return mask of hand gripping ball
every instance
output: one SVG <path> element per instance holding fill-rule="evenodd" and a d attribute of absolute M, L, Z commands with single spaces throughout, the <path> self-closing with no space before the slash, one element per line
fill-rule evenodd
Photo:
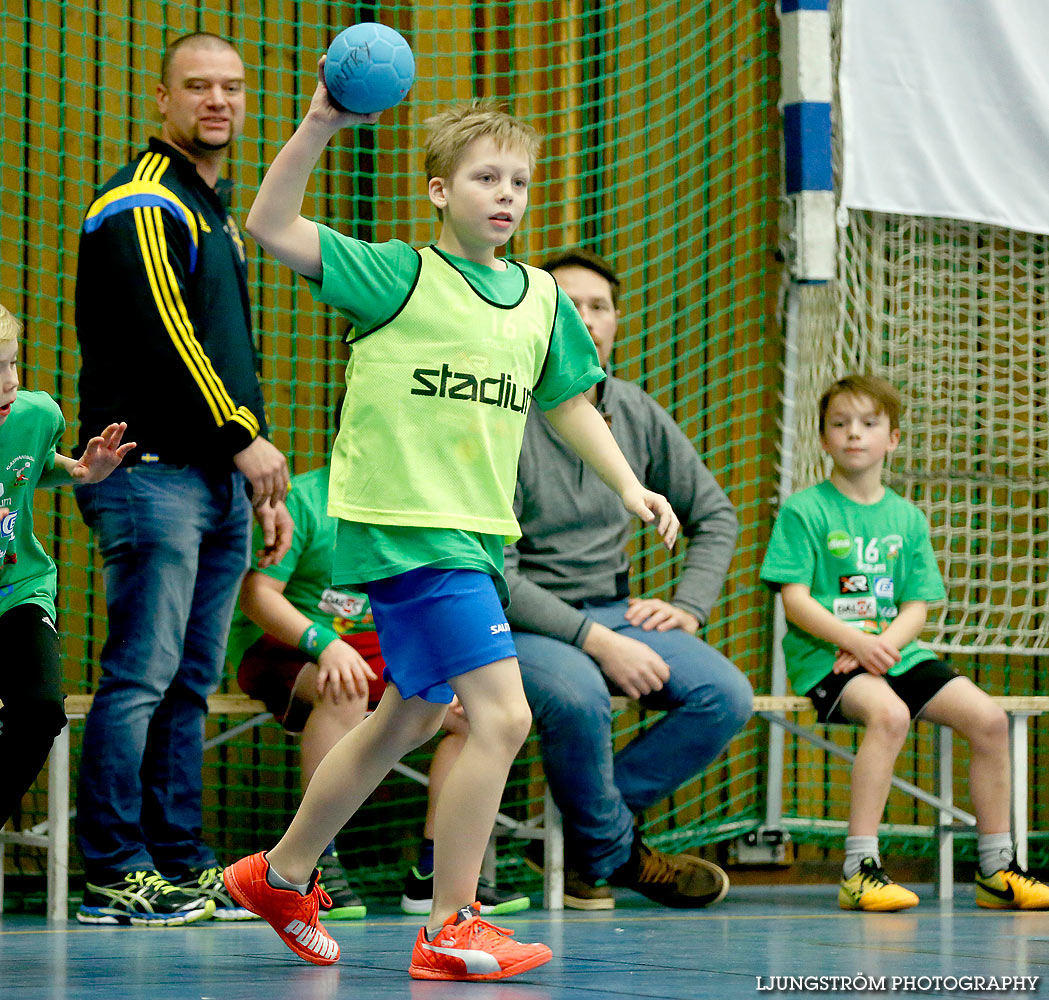
<path fill-rule="evenodd" d="M 360 114 L 379 112 L 397 104 L 405 97 L 414 79 L 414 58 L 408 43 L 397 31 L 380 23 L 364 22 L 347 28 L 339 33 L 328 48 L 324 69 L 324 81 L 333 103 L 341 109 Z"/>

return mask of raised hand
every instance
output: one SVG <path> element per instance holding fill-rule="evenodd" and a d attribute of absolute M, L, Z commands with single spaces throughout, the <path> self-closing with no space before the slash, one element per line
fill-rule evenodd
<path fill-rule="evenodd" d="M 81 484 L 91 484 L 100 482 L 119 466 L 127 453 L 137 446 L 135 442 L 120 444 L 127 426 L 125 422 L 111 424 L 104 429 L 101 435 L 92 437 L 89 441 L 82 456 L 69 469 L 70 476 Z"/>

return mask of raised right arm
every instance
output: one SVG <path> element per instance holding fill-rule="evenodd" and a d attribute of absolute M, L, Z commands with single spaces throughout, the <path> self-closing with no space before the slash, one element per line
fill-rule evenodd
<path fill-rule="evenodd" d="M 372 123 L 378 119 L 378 114 L 364 115 L 337 111 L 328 99 L 327 90 L 321 77 L 305 117 L 292 136 L 276 156 L 264 177 L 246 221 L 246 230 L 269 254 L 304 276 L 320 282 L 322 275 L 320 241 L 316 223 L 303 217 L 301 211 L 306 188 L 310 175 L 328 142 L 339 129 L 350 125 Z"/>

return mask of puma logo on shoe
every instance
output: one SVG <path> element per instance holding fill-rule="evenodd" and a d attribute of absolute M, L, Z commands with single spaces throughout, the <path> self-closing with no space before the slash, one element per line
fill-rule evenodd
<path fill-rule="evenodd" d="M 294 919 L 285 926 L 284 933 L 290 935 L 302 946 L 323 959 L 331 959 L 336 955 L 338 948 L 337 943 L 317 927 L 313 927 L 298 919 Z"/>
<path fill-rule="evenodd" d="M 461 960 L 465 965 L 467 974 L 487 974 L 501 972 L 501 967 L 497 959 L 492 955 L 484 951 L 473 949 L 464 949 L 440 946 L 436 943 L 432 944 L 423 942 L 420 947 L 424 950 L 450 956 Z"/>

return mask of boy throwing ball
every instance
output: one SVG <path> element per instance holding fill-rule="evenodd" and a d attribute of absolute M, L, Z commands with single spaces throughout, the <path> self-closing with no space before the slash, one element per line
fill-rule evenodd
<path fill-rule="evenodd" d="M 603 377 L 592 342 L 576 311 L 549 274 L 496 255 L 522 223 L 540 140 L 535 130 L 488 102 L 476 101 L 430 118 L 426 149 L 427 193 L 442 222 L 437 244 L 418 250 L 398 240 L 376 245 L 355 240 L 300 216 L 309 175 L 330 139 L 342 128 L 374 122 L 378 116 L 337 111 L 320 83 L 303 121 L 267 171 L 246 228 L 267 251 L 305 277 L 319 300 L 335 307 L 354 327 L 342 420 L 332 456 L 328 511 L 338 519 L 332 584 L 368 594 L 390 681 L 374 714 L 341 739 L 322 761 L 286 834 L 272 850 L 241 860 L 226 870 L 226 885 L 241 903 L 266 918 L 293 952 L 318 965 L 338 961 L 339 947 L 316 920 L 323 895 L 316 885 L 315 864 L 325 846 L 401 756 L 436 733 L 455 694 L 471 723 L 469 736 L 444 785 L 436 811 L 433 904 L 427 924 L 418 931 L 408 972 L 418 979 L 495 980 L 522 973 L 551 959 L 548 946 L 514 941 L 512 933 L 482 920 L 475 901 L 479 871 L 510 765 L 528 732 L 531 721 L 504 607 L 509 596 L 502 575 L 504 543 L 520 536 L 511 505 L 526 414 L 532 404 L 542 406 L 560 435 L 645 522 L 654 523 L 670 547 L 679 525 L 666 499 L 641 486 L 602 418 L 582 393 Z"/>

